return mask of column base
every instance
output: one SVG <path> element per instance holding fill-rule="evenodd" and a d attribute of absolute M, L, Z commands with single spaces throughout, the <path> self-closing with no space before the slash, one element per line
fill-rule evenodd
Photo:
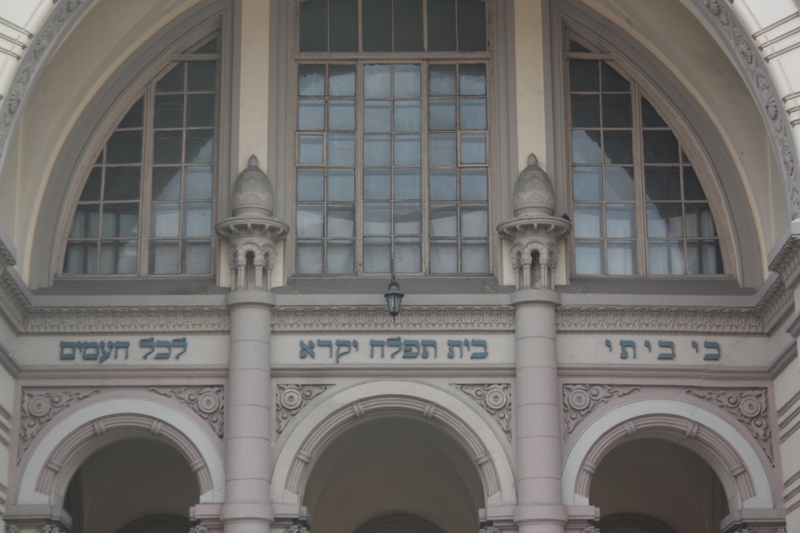
<path fill-rule="evenodd" d="M 523 506 L 517 506 L 514 511 L 514 523 L 520 526 L 524 525 L 539 524 L 557 525 L 562 527 L 568 520 L 567 508 L 562 505 L 527 505 Z"/>

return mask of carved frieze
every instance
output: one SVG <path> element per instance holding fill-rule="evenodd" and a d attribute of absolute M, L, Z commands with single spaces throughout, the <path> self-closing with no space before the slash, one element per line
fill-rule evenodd
<path fill-rule="evenodd" d="M 589 384 L 565 384 L 563 388 L 563 409 L 565 413 L 566 430 L 565 439 L 569 436 L 580 422 L 591 413 L 594 408 L 601 403 L 606 403 L 614 397 L 621 397 L 641 389 L 637 387 L 612 387 L 607 385 Z"/>
<path fill-rule="evenodd" d="M 395 324 L 384 306 L 375 307 L 278 307 L 273 312 L 273 332 L 316 331 L 382 331 L 388 328 L 398 331 L 448 331 L 459 330 L 482 331 L 514 331 L 514 307 L 481 306 L 469 307 L 404 307 Z"/>
<path fill-rule="evenodd" d="M 298 414 L 311 400 L 332 386 L 330 385 L 279 384 L 277 393 L 276 412 L 277 434 L 282 433 L 292 418 Z"/>
<path fill-rule="evenodd" d="M 19 440 L 17 454 L 17 464 L 21 461 L 23 453 L 27 450 L 33 440 L 43 428 L 53 417 L 66 408 L 100 391 L 99 389 L 23 389 L 21 395 Z"/>
<path fill-rule="evenodd" d="M 730 413 L 746 428 L 759 444 L 773 466 L 774 460 L 772 444 L 772 433 L 769 423 L 769 410 L 767 389 L 687 389 L 686 393 L 705 400 Z"/>
<path fill-rule="evenodd" d="M 15 280 L 11 276 L 4 268 L 0 268 L 0 309 L 14 324 L 18 328 L 22 328 L 24 323 L 25 318 L 30 308 L 30 304 Z"/>
<path fill-rule="evenodd" d="M 47 308 L 33 309 L 28 315 L 25 321 L 25 331 L 29 333 L 115 333 L 138 332 L 227 332 L 230 328 L 229 316 L 226 307 L 153 307 L 151 308 Z"/>
<path fill-rule="evenodd" d="M 219 386 L 191 388 L 187 387 L 175 388 L 163 388 L 151 387 L 149 390 L 163 396 L 172 398 L 189 407 L 199 416 L 207 421 L 217 435 L 222 439 L 224 432 L 224 388 Z"/>
<path fill-rule="evenodd" d="M 505 383 L 491 384 L 454 384 L 450 385 L 465 393 L 482 407 L 501 427 L 510 442 L 512 438 L 512 405 L 511 388 L 510 384 Z"/>
<path fill-rule="evenodd" d="M 764 330 L 763 320 L 758 311 L 752 308 L 679 308 L 647 307 L 561 306 L 556 309 L 556 324 L 559 332 L 600 331 L 652 332 L 730 333 L 747 334 L 762 334 Z"/>

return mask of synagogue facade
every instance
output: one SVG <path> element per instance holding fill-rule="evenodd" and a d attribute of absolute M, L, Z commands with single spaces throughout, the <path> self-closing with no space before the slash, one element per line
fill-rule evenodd
<path fill-rule="evenodd" d="M 0 4 L 0 525 L 7 533 L 739 533 L 800 533 L 800 173 L 800 5 L 794 0 L 31 0 Z"/>

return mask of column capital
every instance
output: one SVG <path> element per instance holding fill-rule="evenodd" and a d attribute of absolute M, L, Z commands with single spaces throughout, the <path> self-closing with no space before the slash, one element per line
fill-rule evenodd
<path fill-rule="evenodd" d="M 261 306 L 271 308 L 275 306 L 275 298 L 274 294 L 268 291 L 258 290 L 243 290 L 239 291 L 233 291 L 226 294 L 225 303 L 228 308 L 237 307 L 248 307 Z"/>
<path fill-rule="evenodd" d="M 511 303 L 516 307 L 528 305 L 537 305 L 548 304 L 554 307 L 561 304 L 560 293 L 553 290 L 541 289 L 528 289 L 526 290 L 519 290 L 511 294 Z"/>

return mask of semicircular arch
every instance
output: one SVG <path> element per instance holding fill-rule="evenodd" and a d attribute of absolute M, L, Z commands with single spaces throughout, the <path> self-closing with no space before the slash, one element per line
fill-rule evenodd
<path fill-rule="evenodd" d="M 271 488 L 273 503 L 300 504 L 314 462 L 332 441 L 344 431 L 368 418 L 389 414 L 401 414 L 425 419 L 452 435 L 473 461 L 481 479 L 486 505 L 512 505 L 516 503 L 515 482 L 509 452 L 497 434 L 479 414 L 455 395 L 426 383 L 399 381 L 372 381 L 358 384 L 335 393 L 308 411 L 293 426 L 287 428 L 288 437 L 279 446 L 274 464 Z"/>

